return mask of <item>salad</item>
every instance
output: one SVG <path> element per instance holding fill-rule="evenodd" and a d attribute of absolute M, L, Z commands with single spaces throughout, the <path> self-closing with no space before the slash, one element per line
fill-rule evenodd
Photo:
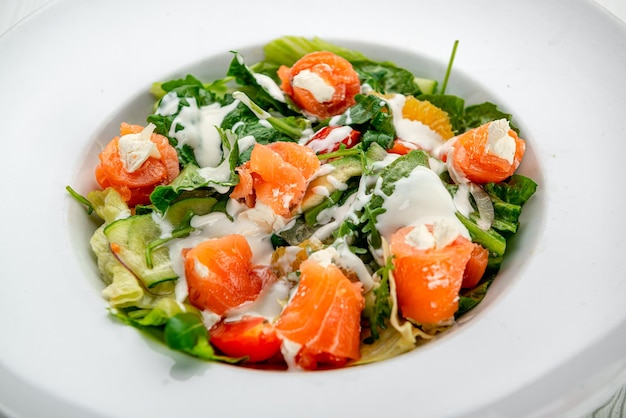
<path fill-rule="evenodd" d="M 223 79 L 201 81 L 193 76 L 153 84 L 155 109 L 140 125 L 120 120 L 120 133 L 103 148 L 93 174 L 101 187 L 82 195 L 68 186 L 69 193 L 101 220 L 90 241 L 105 287 L 102 293 L 116 319 L 147 332 L 170 347 L 201 359 L 270 369 L 309 370 L 345 367 L 380 361 L 411 350 L 454 325 L 457 319 L 480 303 L 501 266 L 509 240 L 519 230 L 522 207 L 534 193 L 538 184 L 516 171 L 525 153 L 525 141 L 509 115 L 490 102 L 471 104 L 445 92 L 456 44 L 443 82 L 424 78 L 390 62 L 373 61 L 362 54 L 319 39 L 284 36 L 265 45 L 263 62 L 249 63 L 236 51 Z"/>

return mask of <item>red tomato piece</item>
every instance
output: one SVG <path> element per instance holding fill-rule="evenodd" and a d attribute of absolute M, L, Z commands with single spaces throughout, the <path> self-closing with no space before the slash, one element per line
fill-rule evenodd
<path fill-rule="evenodd" d="M 249 316 L 235 322 L 221 322 L 215 326 L 210 331 L 210 341 L 212 345 L 228 356 L 233 357 L 248 357 L 247 361 L 253 363 L 265 361 L 277 355 L 280 351 L 281 342 L 276 333 L 271 323 L 261 317 L 251 317 Z"/>
<path fill-rule="evenodd" d="M 359 131 L 355 130 L 348 126 L 326 126 L 314 134 L 306 144 L 310 148 L 317 154 L 324 154 L 336 151 L 340 148 L 342 144 L 347 148 L 351 148 L 359 143 L 361 135 Z"/>

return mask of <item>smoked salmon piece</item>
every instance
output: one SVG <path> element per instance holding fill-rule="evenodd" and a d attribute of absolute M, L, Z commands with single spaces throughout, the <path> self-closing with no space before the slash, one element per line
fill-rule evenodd
<path fill-rule="evenodd" d="M 303 110 L 319 118 L 326 118 L 340 114 L 356 103 L 355 97 L 360 91 L 360 78 L 349 61 L 329 51 L 317 51 L 305 55 L 291 67 L 281 66 L 277 73 L 281 81 L 281 88 Z"/>
<path fill-rule="evenodd" d="M 360 359 L 360 319 L 364 304 L 364 299 L 361 293 L 361 284 L 351 282 L 338 267 L 332 264 L 324 265 L 312 259 L 307 259 L 300 264 L 301 277 L 296 293 L 274 325 L 279 337 L 301 345 L 301 348 L 296 356 L 296 364 L 306 369 L 316 369 L 321 364 L 339 367 L 350 360 Z"/>
<path fill-rule="evenodd" d="M 240 180 L 239 184 L 233 189 L 230 196 L 235 199 L 244 198 L 249 207 L 259 202 L 266 204 L 279 216 L 290 216 L 291 210 L 301 202 L 306 190 L 307 182 L 320 167 L 320 163 L 314 152 L 307 147 L 296 143 L 282 142 L 277 142 L 269 145 L 255 144 L 248 162 L 237 168 Z"/>
<path fill-rule="evenodd" d="M 418 324 L 437 324 L 452 319 L 458 308 L 458 296 L 463 280 L 464 271 L 474 249 L 474 243 L 459 234 L 453 242 L 444 247 L 423 249 L 416 248 L 407 237 L 415 227 L 409 226 L 400 229 L 390 237 L 390 251 L 394 256 L 393 263 L 395 268 L 393 274 L 396 284 L 398 304 L 402 316 Z"/>
<path fill-rule="evenodd" d="M 469 181 L 480 184 L 492 182 L 501 182 L 513 174 L 518 167 L 525 152 L 525 143 L 509 125 L 505 118 L 497 121 L 492 121 L 470 130 L 456 137 L 453 147 L 452 159 L 450 163 L 455 171 L 462 173 Z M 509 141 L 512 146 L 507 152 L 510 159 L 505 158 L 490 150 L 489 145 L 490 135 L 496 135 L 497 130 L 504 131 L 510 137 Z"/>
<path fill-rule="evenodd" d="M 149 157 L 140 168 L 133 172 L 127 172 L 119 152 L 119 137 L 113 138 L 105 147 L 98 157 L 100 161 L 95 170 L 95 179 L 102 188 L 113 187 L 127 204 L 132 207 L 138 204 L 149 204 L 152 191 L 158 185 L 171 183 L 178 175 L 180 171 L 177 152 L 175 148 L 170 145 L 168 139 L 160 134 L 151 133 L 150 140 L 156 144 L 160 158 Z M 138 125 L 133 125 L 123 122 L 120 126 L 120 136 L 131 134 L 140 134 L 145 127 Z"/>
<path fill-rule="evenodd" d="M 248 161 L 235 169 L 239 177 L 239 182 L 233 189 L 230 195 L 231 198 L 236 199 L 243 199 L 248 207 L 254 207 L 255 202 L 254 185 L 254 181 L 250 167 L 250 162 Z"/>
<path fill-rule="evenodd" d="M 277 153 L 284 161 L 300 170 L 306 181 L 308 181 L 317 171 L 320 167 L 321 163 L 314 151 L 313 151 L 308 147 L 292 142 L 279 141 L 267 145 L 269 148 Z"/>
<path fill-rule="evenodd" d="M 244 236 L 237 234 L 232 234 L 219 238 L 209 239 L 191 249 L 184 250 L 183 255 L 185 272 L 189 293 L 189 302 L 199 309 L 203 310 L 207 309 L 221 316 L 230 309 L 238 306 L 245 302 L 254 301 L 267 283 L 273 281 L 268 269 L 262 271 L 252 265 L 252 251 Z"/>

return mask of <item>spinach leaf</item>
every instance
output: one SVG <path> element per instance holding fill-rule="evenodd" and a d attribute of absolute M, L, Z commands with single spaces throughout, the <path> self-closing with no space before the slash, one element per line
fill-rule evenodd
<path fill-rule="evenodd" d="M 272 95 L 259 82 L 257 77 L 262 75 L 256 74 L 251 68 L 246 65 L 242 56 L 238 53 L 234 52 L 234 56 L 226 75 L 234 77 L 237 83 L 243 88 L 239 89 L 246 94 L 253 101 L 261 107 L 265 109 L 277 111 L 283 115 L 296 114 L 288 106 L 285 102 L 278 99 Z"/>
<path fill-rule="evenodd" d="M 466 124 L 465 119 L 465 100 L 459 97 L 452 95 L 420 95 L 417 99 L 427 101 L 431 103 L 435 106 L 445 111 L 449 116 L 453 131 L 455 134 L 462 133 L 465 129 Z"/>
<path fill-rule="evenodd" d="M 351 62 L 355 70 L 359 75 L 361 84 L 368 84 L 376 91 L 382 93 L 397 93 L 416 96 L 421 94 L 421 90 L 415 81 L 415 77 L 412 73 L 405 69 L 398 67 L 394 64 L 389 62 L 377 62 L 366 60 L 368 61 L 355 61 Z"/>
<path fill-rule="evenodd" d="M 391 135 L 384 133 L 376 131 L 368 130 L 362 135 L 361 139 L 362 149 L 367 151 L 373 143 L 376 143 L 385 149 L 390 149 L 393 145 L 395 137 Z"/>
<path fill-rule="evenodd" d="M 350 108 L 343 114 L 337 118 L 336 124 L 343 125 L 349 125 L 362 132 L 369 130 L 377 131 L 390 136 L 395 137 L 395 130 L 391 113 L 386 102 L 379 97 L 372 95 L 364 95 L 358 94 L 355 96 L 356 104 Z"/>
<path fill-rule="evenodd" d="M 533 180 L 525 176 L 518 174 L 513 174 L 510 178 L 502 182 L 496 183 L 489 183 L 484 185 L 484 189 L 491 195 L 496 197 L 507 203 L 522 206 L 535 194 L 537 187 L 537 183 Z"/>
<path fill-rule="evenodd" d="M 465 130 L 468 130 L 477 127 L 494 120 L 505 118 L 509 121 L 511 129 L 512 129 L 519 134 L 519 130 L 512 122 L 512 115 L 501 111 L 496 105 L 490 102 L 485 102 L 480 104 L 469 106 L 465 109 L 464 120 Z"/>

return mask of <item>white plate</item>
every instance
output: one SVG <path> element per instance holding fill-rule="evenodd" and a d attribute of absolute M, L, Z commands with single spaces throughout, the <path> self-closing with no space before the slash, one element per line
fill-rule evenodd
<path fill-rule="evenodd" d="M 622 161 L 626 151 L 624 116 L 626 27 L 589 1 L 511 1 L 481 0 L 354 2 L 321 0 L 303 5 L 287 1 L 228 2 L 186 1 L 59 1 L 48 5 L 0 38 L 0 123 L 2 186 L 0 251 L 2 264 L 0 299 L 0 410 L 18 416 L 113 417 L 223 416 L 252 414 L 280 416 L 384 416 L 401 413 L 424 416 L 574 416 L 590 410 L 626 377 L 626 250 Z M 212 72 L 197 65 L 207 58 L 265 42 L 285 34 L 316 36 L 353 45 L 372 44 L 375 58 L 386 58 L 385 45 L 395 60 L 411 66 L 424 62 L 424 74 L 441 79 L 454 39 L 461 40 L 448 92 L 465 96 L 470 102 L 488 98 L 513 114 L 529 144 L 522 170 L 540 182 L 538 192 L 525 209 L 523 228 L 502 271 L 483 304 L 455 330 L 435 342 L 391 361 L 340 371 L 309 373 L 279 373 L 252 371 L 219 364 L 206 364 L 172 352 L 111 319 L 99 294 L 101 287 L 87 245 L 89 221 L 63 190 L 69 184 L 84 192 L 95 184 L 88 171 L 98 148 L 111 137 L 123 114 L 126 121 L 142 123 L 151 103 L 146 93 L 151 83 L 192 70 L 200 75 Z"/>

